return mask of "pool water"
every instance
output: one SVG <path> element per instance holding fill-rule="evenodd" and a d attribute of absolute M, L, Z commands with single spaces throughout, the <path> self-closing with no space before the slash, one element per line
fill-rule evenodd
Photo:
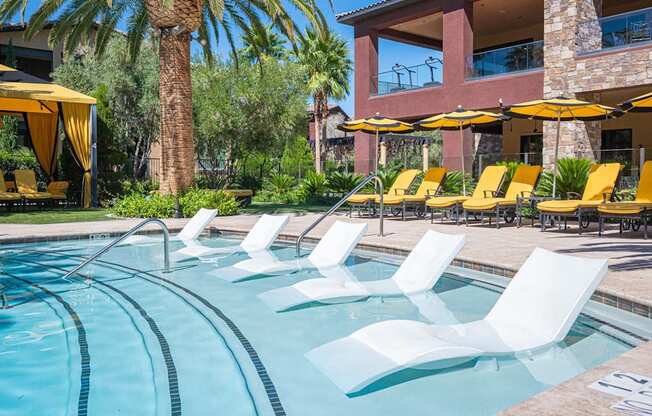
<path fill-rule="evenodd" d="M 346 396 L 304 357 L 305 352 L 370 324 L 387 319 L 409 319 L 442 324 L 475 320 L 485 316 L 499 296 L 500 291 L 458 275 L 445 275 L 429 295 L 417 303 L 401 296 L 335 305 L 312 305 L 276 314 L 256 296 L 262 292 L 320 276 L 315 270 L 229 283 L 219 278 L 219 268 L 247 258 L 245 254 L 205 260 L 190 259 L 173 262 L 173 273 L 162 274 L 162 245 L 117 247 L 82 271 L 86 278 L 60 279 L 65 273 L 109 240 L 85 240 L 6 246 L 0 249 L 0 415 L 249 415 L 490 415 L 619 355 L 632 347 L 597 330 L 601 324 L 582 314 L 563 343 L 554 350 L 528 358 L 503 357 L 496 361 L 482 359 L 442 371 L 408 370 L 386 378 L 355 395 Z M 346 264 L 360 281 L 389 278 L 397 267 L 396 262 L 355 255 Z M 201 241 L 216 248 L 238 243 L 235 239 L 215 238 Z M 275 245 L 274 252 L 281 259 L 293 258 L 293 248 Z M 173 243 L 172 250 L 182 247 L 181 243 Z"/>

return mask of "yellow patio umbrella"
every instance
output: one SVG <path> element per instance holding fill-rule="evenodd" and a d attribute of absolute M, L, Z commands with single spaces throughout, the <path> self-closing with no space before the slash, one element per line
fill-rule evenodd
<path fill-rule="evenodd" d="M 549 121 L 557 121 L 557 129 L 555 145 L 553 182 L 553 198 L 556 193 L 556 187 L 557 165 L 559 146 L 561 121 L 599 121 L 620 116 L 623 112 L 614 108 L 581 100 L 560 96 L 555 98 L 531 101 L 512 105 L 502 109 L 503 114 L 516 118 L 520 118 Z"/>
<path fill-rule="evenodd" d="M 466 195 L 465 178 L 464 153 L 463 146 L 463 129 L 478 125 L 485 125 L 504 122 L 508 118 L 504 115 L 483 111 L 464 110 L 462 106 L 458 106 L 458 108 L 453 112 L 436 115 L 419 121 L 414 123 L 414 127 L 419 130 L 443 130 L 454 131 L 459 130 L 460 136 L 460 151 L 462 175 L 463 194 Z"/>
<path fill-rule="evenodd" d="M 374 117 L 362 119 L 347 121 L 337 126 L 341 130 L 347 132 L 356 132 L 360 131 L 366 133 L 376 135 L 376 139 L 375 172 L 378 168 L 378 155 L 379 133 L 409 133 L 414 131 L 412 124 L 380 116 L 378 112 Z"/>
<path fill-rule="evenodd" d="M 652 92 L 633 98 L 622 103 L 619 106 L 623 111 L 628 112 L 652 112 Z"/>

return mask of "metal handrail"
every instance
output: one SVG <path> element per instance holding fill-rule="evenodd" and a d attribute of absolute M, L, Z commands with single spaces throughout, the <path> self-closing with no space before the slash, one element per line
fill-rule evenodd
<path fill-rule="evenodd" d="M 296 256 L 300 257 L 301 243 L 305 236 L 311 231 L 323 220 L 343 205 L 349 197 L 356 193 L 374 179 L 379 189 L 380 200 L 379 225 L 379 236 L 383 237 L 383 219 L 384 209 L 383 200 L 384 190 L 382 180 L 376 175 L 369 175 L 362 180 L 357 186 L 343 197 L 336 203 L 325 213 L 323 214 L 302 232 L 297 239 L 296 244 Z"/>
<path fill-rule="evenodd" d="M 136 232 L 149 223 L 155 223 L 161 226 L 163 231 L 164 251 L 164 273 L 169 273 L 170 269 L 169 252 L 169 230 L 165 223 L 159 219 L 155 218 L 150 218 L 143 221 L 109 244 L 84 261 L 68 273 L 62 278 L 65 279 L 76 273 L 81 269 L 93 261 L 107 252 L 115 246 Z"/>

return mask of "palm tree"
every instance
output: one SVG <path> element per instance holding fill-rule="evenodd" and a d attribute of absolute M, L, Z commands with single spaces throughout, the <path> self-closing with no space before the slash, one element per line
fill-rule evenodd
<path fill-rule="evenodd" d="M 347 43 L 329 30 L 318 32 L 309 29 L 305 36 L 301 39 L 297 54 L 298 61 L 305 69 L 307 76 L 307 85 L 313 100 L 313 109 L 315 121 L 315 168 L 317 172 L 322 172 L 322 136 L 324 128 L 324 121 L 327 117 L 329 112 L 328 102 L 330 98 L 337 100 L 342 99 L 349 93 L 349 75 L 352 69 L 352 62 L 349 57 Z"/>
<path fill-rule="evenodd" d="M 56 17 L 56 22 L 50 34 L 50 42 L 54 45 L 64 42 L 66 52 L 71 53 L 84 39 L 90 39 L 96 27 L 95 22 L 100 22 L 94 38 L 95 52 L 101 55 L 119 22 L 126 22 L 126 35 L 131 55 L 136 56 L 144 39 L 151 38 L 158 44 L 160 63 L 160 78 L 162 169 L 161 192 L 176 194 L 191 186 L 194 176 L 194 153 L 192 123 L 190 52 L 190 39 L 198 39 L 209 64 L 213 61 L 211 38 L 218 42 L 222 34 L 235 53 L 234 41 L 236 28 L 246 34 L 254 27 L 263 26 L 260 15 L 269 17 L 281 32 L 293 42 L 297 27 L 281 3 L 275 0 L 70 0 L 42 0 L 40 7 L 30 17 L 25 35 L 29 39 L 41 30 L 47 22 Z M 325 21 L 314 0 L 291 0 L 290 4 L 300 10 L 315 28 L 326 27 Z M 0 6 L 0 23 L 7 22 L 25 9 L 28 0 L 3 0 Z"/>
<path fill-rule="evenodd" d="M 257 62 L 264 57 L 279 60 L 286 57 L 286 53 L 285 42 L 278 34 L 273 31 L 273 25 L 267 25 L 259 27 L 252 27 L 251 31 L 243 35 L 242 39 L 244 46 L 242 50 L 242 55 L 251 62 Z"/>

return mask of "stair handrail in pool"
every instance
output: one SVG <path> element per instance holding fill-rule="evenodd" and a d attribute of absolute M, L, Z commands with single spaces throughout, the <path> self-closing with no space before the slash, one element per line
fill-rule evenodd
<path fill-rule="evenodd" d="M 169 232 L 168 228 L 164 222 L 157 218 L 150 218 L 145 220 L 133 227 L 124 234 L 113 241 L 84 261 L 72 270 L 66 273 L 62 278 L 65 279 L 76 273 L 81 269 L 101 256 L 110 250 L 115 246 L 151 222 L 159 225 L 163 231 L 164 255 L 164 273 L 169 273 L 170 269 L 169 252 Z"/>
<path fill-rule="evenodd" d="M 378 175 L 370 175 L 366 177 L 355 187 L 331 207 L 328 211 L 323 214 L 303 231 L 296 240 L 296 256 L 300 257 L 301 244 L 304 237 L 318 225 L 322 221 L 343 205 L 349 197 L 356 193 L 373 180 L 375 181 L 377 186 L 378 186 L 380 199 L 379 208 L 379 236 L 383 237 L 383 222 L 384 208 L 383 201 L 384 189 L 382 181 Z"/>

